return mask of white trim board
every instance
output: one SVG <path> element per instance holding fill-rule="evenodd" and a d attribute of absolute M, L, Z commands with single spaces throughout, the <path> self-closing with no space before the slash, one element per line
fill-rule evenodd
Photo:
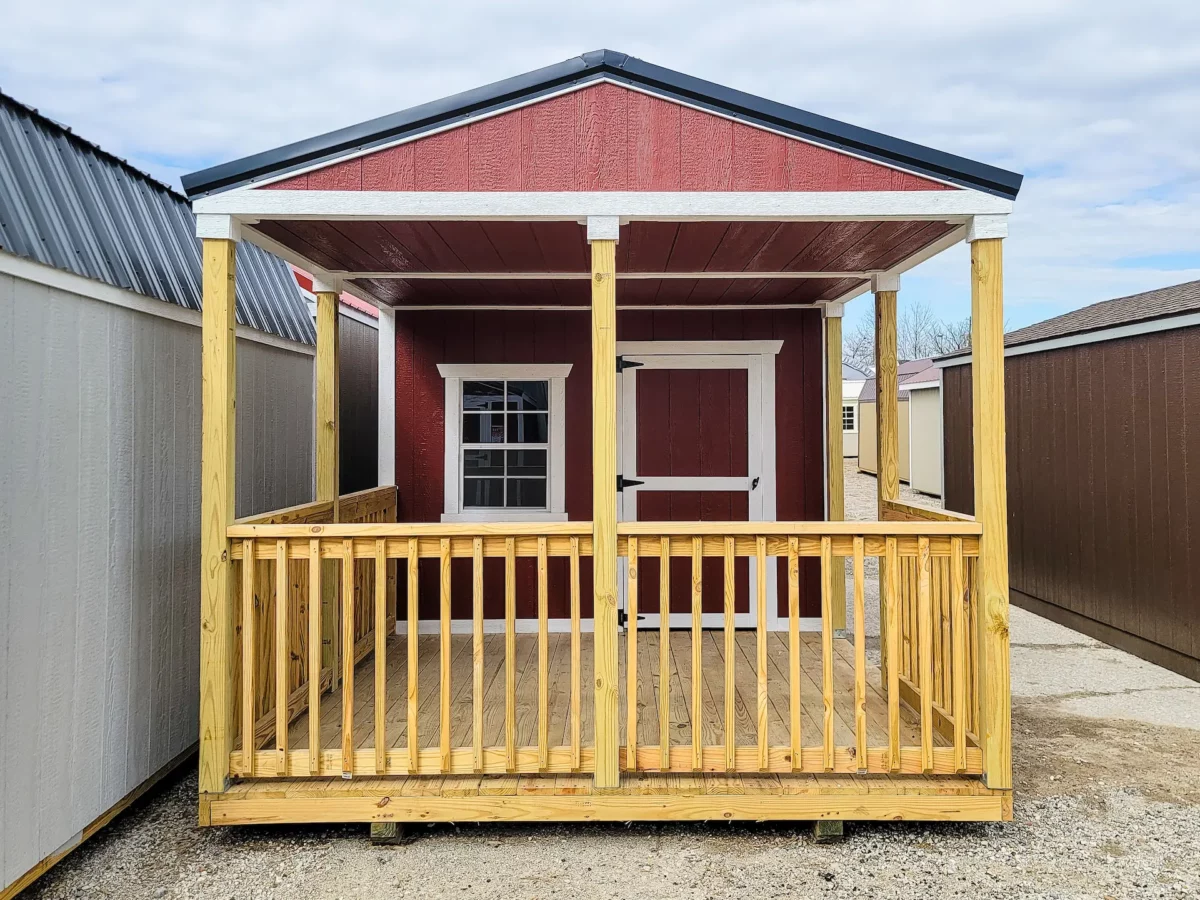
<path fill-rule="evenodd" d="M 399 305 L 386 307 L 398 312 L 437 311 L 455 312 L 502 311 L 565 311 L 590 312 L 591 307 L 583 305 L 549 305 L 545 304 L 527 305 L 512 304 L 490 305 L 476 305 L 428 304 L 426 305 Z M 693 305 L 675 304 L 649 305 L 616 305 L 617 311 L 651 311 L 662 310 L 703 312 L 708 311 L 783 310 L 809 310 L 820 311 L 820 304 L 808 303 L 806 304 L 718 304 Z"/>
<path fill-rule="evenodd" d="M 641 219 L 663 221 L 727 221 L 768 219 L 773 221 L 964 220 L 977 215 L 1008 215 L 1014 206 L 1010 200 L 970 190 L 938 191 L 727 192 L 429 192 L 289 190 L 285 191 L 233 191 L 194 200 L 197 212 L 254 219 L 385 220 L 552 220 L 576 221 L 596 216 L 618 216 L 625 220 Z"/>
<path fill-rule="evenodd" d="M 5 274 L 92 300 L 128 309 L 137 312 L 170 320 L 198 328 L 202 327 L 202 313 L 166 301 L 144 295 L 8 253 L 0 248 L 0 274 Z M 244 325 L 237 325 L 237 338 L 308 356 L 315 356 L 315 347 L 261 331 Z"/>
<path fill-rule="evenodd" d="M 547 272 L 527 271 L 497 272 L 414 272 L 333 270 L 333 274 L 343 279 L 469 281 L 499 280 L 504 281 L 552 281 L 591 280 L 591 273 L 586 271 Z M 876 273 L 872 270 L 838 271 L 673 271 L 666 272 L 642 271 L 616 272 L 616 280 L 810 280 L 858 278 L 868 279 Z"/>
<path fill-rule="evenodd" d="M 697 355 L 711 356 L 720 355 L 777 355 L 782 348 L 783 340 L 764 340 L 762 341 L 617 341 L 616 346 L 618 355 L 639 355 L 643 354 L 656 356 Z M 733 367 L 746 367 L 745 364 Z"/>
<path fill-rule="evenodd" d="M 1029 343 L 1006 348 L 1004 353 L 1005 358 L 1083 345 L 1196 326 L 1200 325 L 1200 311 L 1138 322 Z M 969 365 L 972 361 L 972 355 L 968 353 L 962 356 L 935 362 L 934 366 L 942 369 L 962 365 Z"/>
<path fill-rule="evenodd" d="M 395 453 L 396 449 L 396 357 L 395 310 L 381 308 L 379 312 L 377 350 L 377 422 L 378 426 L 377 447 L 377 481 L 379 485 L 396 485 Z"/>

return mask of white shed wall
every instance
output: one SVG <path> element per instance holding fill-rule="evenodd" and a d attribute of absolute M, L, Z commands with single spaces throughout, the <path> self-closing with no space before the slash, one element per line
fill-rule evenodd
<path fill-rule="evenodd" d="M 160 317 L 4 273 L 0 276 L 0 610 L 0 890 L 73 839 L 80 831 L 198 739 L 198 680 L 200 403 L 201 392 L 199 315 Z M 238 515 L 305 502 L 312 498 L 313 366 L 311 354 L 238 339 Z"/>
<path fill-rule="evenodd" d="M 942 497 L 942 412 L 940 387 L 910 390 L 910 486 L 915 490 L 937 497 Z"/>

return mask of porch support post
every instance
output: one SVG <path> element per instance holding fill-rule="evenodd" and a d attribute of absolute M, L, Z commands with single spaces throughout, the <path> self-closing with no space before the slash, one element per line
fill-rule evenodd
<path fill-rule="evenodd" d="M 986 783 L 992 789 L 1011 789 L 1011 698 L 1010 694 L 1009 595 L 1004 382 L 1002 242 L 1008 231 L 1005 217 L 977 217 L 967 231 L 971 249 L 972 362 L 975 516 L 982 527 L 977 575 L 981 697 L 979 730 Z"/>
<path fill-rule="evenodd" d="M 592 217 L 587 220 L 587 235 L 592 251 L 592 288 L 593 502 L 595 737 L 595 787 L 612 788 L 619 786 L 617 570 L 616 489 L 616 322 L 615 255 L 620 221 L 615 217 Z"/>
<path fill-rule="evenodd" d="M 339 451 L 340 429 L 339 394 L 339 320 L 340 284 L 314 279 L 313 288 L 316 299 L 315 414 L 315 501 L 332 503 L 331 522 L 339 521 L 339 490 L 340 472 Z M 341 630 L 338 626 L 339 564 L 337 560 L 322 561 L 321 585 L 322 609 L 322 667 L 331 669 L 331 687 L 339 685 L 340 665 L 339 643 Z"/>
<path fill-rule="evenodd" d="M 899 275 L 879 275 L 872 278 L 875 306 L 876 427 L 877 455 L 877 519 L 884 519 L 884 501 L 898 499 L 899 493 L 897 317 L 897 295 L 899 287 Z M 883 586 L 887 583 L 886 562 L 881 558 L 879 564 L 880 592 L 879 590 L 881 647 L 887 647 L 887 596 Z M 881 659 L 881 676 L 887 677 L 887 661 L 885 655 Z"/>
<path fill-rule="evenodd" d="M 829 303 L 824 306 L 826 357 L 826 392 L 827 520 L 840 521 L 845 518 L 843 454 L 842 385 L 842 320 L 844 307 L 842 303 Z M 835 557 L 835 574 L 832 593 L 834 629 L 846 629 L 846 589 L 843 558 Z"/>
<path fill-rule="evenodd" d="M 227 529 L 235 516 L 236 278 L 237 223 L 224 217 L 204 217 L 224 219 L 224 237 L 207 237 L 197 224 L 202 240 L 202 336 L 201 573 L 199 793 L 222 793 L 228 786 L 229 759 L 233 744 L 233 668 L 234 628 L 232 563 Z M 207 803 L 200 803 L 203 825 Z"/>

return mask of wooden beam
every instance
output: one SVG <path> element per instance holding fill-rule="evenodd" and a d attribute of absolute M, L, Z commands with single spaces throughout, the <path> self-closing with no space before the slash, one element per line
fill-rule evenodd
<path fill-rule="evenodd" d="M 340 522 L 339 499 L 339 443 L 340 437 L 338 400 L 339 382 L 338 293 L 322 291 L 316 294 L 316 342 L 315 375 L 316 387 L 315 410 L 316 503 L 332 504 L 329 521 Z M 340 671 L 340 636 L 338 626 L 338 597 L 340 580 L 337 561 L 323 562 L 322 593 L 322 666 L 332 669 L 336 688 Z"/>
<path fill-rule="evenodd" d="M 595 734 L 596 738 L 595 786 L 599 788 L 615 788 L 619 782 L 618 670 L 617 621 L 616 437 L 616 356 L 615 263 L 616 239 L 592 240 L 592 297 L 593 497 Z"/>
<path fill-rule="evenodd" d="M 971 244 L 972 346 L 973 422 L 975 478 L 975 517 L 982 527 L 977 575 L 978 604 L 979 676 L 981 691 L 979 734 L 984 755 L 985 780 L 990 788 L 1011 788 L 1011 728 L 1008 551 L 1004 387 L 1002 241 L 998 238 L 974 240 Z"/>
<path fill-rule="evenodd" d="M 877 453 L 877 517 L 882 521 L 885 501 L 898 499 L 899 493 L 897 318 L 897 292 L 893 290 L 880 290 L 875 292 L 876 431 Z M 886 643 L 888 621 L 884 604 L 884 592 L 880 590 L 881 645 Z M 887 578 L 886 561 L 880 560 L 880 581 L 882 585 Z M 888 660 L 884 657 L 881 664 L 881 673 L 886 681 Z"/>
<path fill-rule="evenodd" d="M 839 521 L 845 518 L 842 409 L 842 320 L 840 306 L 835 310 L 828 310 L 825 319 L 826 367 L 826 425 L 827 489 L 828 521 Z M 836 569 L 832 583 L 833 625 L 835 629 L 844 629 L 846 625 L 846 602 L 844 564 L 842 558 L 835 558 Z"/>
<path fill-rule="evenodd" d="M 202 319 L 201 578 L 200 679 L 200 738 L 199 789 L 202 794 L 222 792 L 227 786 L 233 735 L 233 643 L 232 562 L 226 530 L 233 521 L 235 509 L 236 280 L 236 242 L 225 239 L 205 239 L 202 251 L 203 306 Z"/>

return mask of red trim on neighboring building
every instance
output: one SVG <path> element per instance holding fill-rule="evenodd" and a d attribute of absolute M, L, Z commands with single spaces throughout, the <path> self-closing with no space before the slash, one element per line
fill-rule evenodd
<path fill-rule="evenodd" d="M 266 189 L 409 191 L 902 191 L 955 190 L 939 182 L 609 83 L 600 83 L 514 110 L 266 185 Z"/>
<path fill-rule="evenodd" d="M 379 312 L 376 307 L 346 292 L 342 292 L 339 299 L 341 304 L 351 308 L 372 318 L 378 318 Z M 293 265 L 289 264 L 298 285 L 303 290 L 312 294 L 313 280 L 312 275 Z"/>

